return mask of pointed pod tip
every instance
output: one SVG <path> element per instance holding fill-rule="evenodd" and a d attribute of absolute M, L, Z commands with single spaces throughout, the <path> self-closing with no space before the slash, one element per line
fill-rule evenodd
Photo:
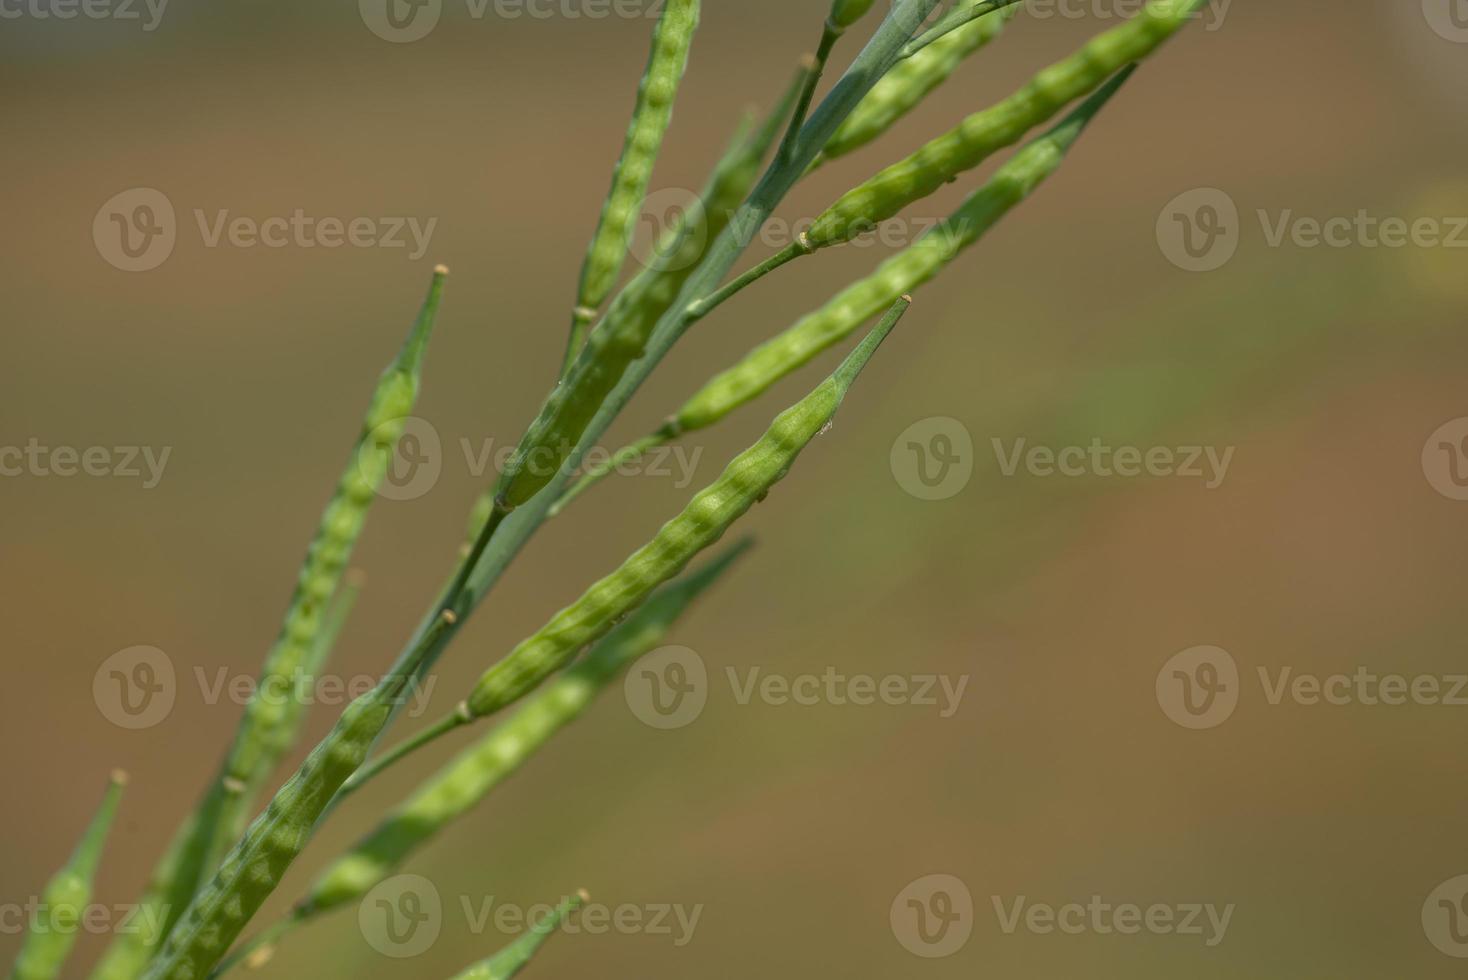
<path fill-rule="evenodd" d="M 588 890 L 584 888 L 579 888 L 576 893 L 576 897 L 582 904 L 590 902 L 591 896 Z"/>
<path fill-rule="evenodd" d="M 436 265 L 433 271 L 435 275 L 441 277 L 449 275 L 450 271 L 447 265 L 441 263 Z"/>
<path fill-rule="evenodd" d="M 119 788 L 125 787 L 128 783 L 130 779 L 129 774 L 124 769 L 116 768 L 111 771 L 110 776 L 110 782 L 112 786 Z"/>

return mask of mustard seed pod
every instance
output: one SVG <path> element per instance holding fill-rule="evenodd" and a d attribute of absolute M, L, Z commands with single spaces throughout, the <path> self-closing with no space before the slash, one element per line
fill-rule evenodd
<path fill-rule="evenodd" d="M 886 260 L 873 275 L 852 284 L 819 309 L 754 349 L 734 365 L 712 378 L 657 430 L 612 455 L 605 463 L 588 471 L 556 505 L 560 509 L 614 469 L 686 433 L 711 426 L 765 392 L 769 388 L 851 334 L 896 299 L 932 280 L 1058 170 L 1076 140 L 1132 73 L 1130 68 L 1123 70 L 1052 129 L 1019 152 L 942 223 L 906 249 Z"/>
<path fill-rule="evenodd" d="M 1191 19 L 1197 0 L 1152 0 L 1129 22 L 1095 37 L 1076 53 L 1040 72 L 1031 82 L 1004 101 L 965 120 L 959 126 L 850 191 L 818 217 L 807 235 L 812 246 L 819 249 L 849 241 L 937 190 L 958 175 L 977 166 L 994 153 L 1017 142 L 1028 130 L 1046 121 L 1069 102 L 1095 88 L 1124 66 L 1149 56 Z"/>
<path fill-rule="evenodd" d="M 128 777 L 119 771 L 113 773 L 103 801 L 69 860 L 48 882 L 39 897 L 39 905 L 33 913 L 23 944 L 12 970 L 12 980 L 54 980 L 61 975 L 81 928 L 86 909 L 91 900 L 96 871 Z"/>
<path fill-rule="evenodd" d="M 726 230 L 733 214 L 749 193 L 794 98 L 791 92 L 752 137 L 739 134 L 718 164 L 698 200 L 685 212 L 659 244 L 657 258 L 618 294 L 600 325 L 592 331 L 561 382 L 550 392 L 536 420 L 531 424 L 489 498 L 480 498 L 470 519 L 471 538 L 477 539 L 494 513 L 496 500 L 504 510 L 522 505 L 548 484 L 606 397 L 624 375 L 628 366 L 643 354 L 649 336 L 698 267 L 710 244 Z"/>
<path fill-rule="evenodd" d="M 657 586 L 680 572 L 694 556 L 713 543 L 783 478 L 805 447 L 828 425 L 857 376 L 911 303 L 904 297 L 830 378 L 777 418 L 761 440 L 733 460 L 718 480 L 701 492 L 646 545 L 634 553 L 615 571 L 595 584 L 481 677 L 467 700 L 468 716 L 477 718 L 494 713 L 522 697 L 643 602 Z"/>
<path fill-rule="evenodd" d="M 582 336 L 615 286 L 628 252 L 635 221 L 643 203 L 661 147 L 671 122 L 674 103 L 684 75 L 701 11 L 701 0 L 668 0 L 655 27 L 652 47 L 622 151 L 602 212 L 582 269 L 571 339 L 568 345 L 566 362 L 569 366 L 579 352 Z"/>
<path fill-rule="evenodd" d="M 653 594 L 649 601 L 604 637 L 583 657 L 535 695 L 511 717 L 464 750 L 427 781 L 346 854 L 329 866 L 293 915 L 303 920 L 359 899 L 392 873 L 405 859 L 466 814 L 515 772 L 557 733 L 581 716 L 607 684 L 633 662 L 659 645 L 692 604 L 719 580 L 751 544 L 747 539 L 726 550 L 720 557 Z"/>
<path fill-rule="evenodd" d="M 352 554 L 417 399 L 426 352 L 439 309 L 447 269 L 440 265 L 434 272 L 427 299 L 400 352 L 380 377 L 351 458 L 325 511 L 298 576 L 296 587 L 278 636 L 267 655 L 256 690 L 247 706 L 198 828 L 203 856 L 199 874 L 212 874 L 227 848 L 240 835 L 257 795 L 280 760 L 294 746 L 304 712 L 294 695 L 300 676 L 308 670 L 324 633 L 330 633 L 329 603 L 340 590 Z"/>
<path fill-rule="evenodd" d="M 966 59 L 998 37 L 1012 12 L 1005 11 L 983 16 L 948 33 L 912 56 L 901 61 L 878 82 L 826 144 L 815 165 L 844 156 L 870 143 L 885 133 L 949 78 Z M 989 0 L 964 0 L 959 9 L 984 5 Z"/>
<path fill-rule="evenodd" d="M 317 824 L 346 779 L 361 766 L 411 680 L 418 662 L 409 660 L 402 669 L 385 676 L 374 689 L 349 704 L 329 734 L 314 749 L 231 850 L 210 882 L 199 890 L 144 973 L 145 980 L 205 980 L 308 843 Z M 446 612 L 437 623 L 440 630 L 452 624 L 452 614 Z"/>

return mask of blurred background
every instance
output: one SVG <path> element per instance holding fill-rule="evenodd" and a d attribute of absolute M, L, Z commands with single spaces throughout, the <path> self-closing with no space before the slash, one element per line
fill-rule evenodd
<path fill-rule="evenodd" d="M 930 287 L 790 478 L 744 522 L 760 545 L 671 637 L 708 665 L 708 705 L 692 724 L 665 732 L 640 721 L 618 684 L 519 775 L 403 869 L 431 880 L 446 909 L 438 941 L 409 959 L 379 953 L 349 909 L 294 936 L 260 976 L 446 977 L 512 937 L 464 910 L 526 907 L 584 887 L 606 908 L 672 909 L 664 926 L 559 937 L 526 976 L 699 977 L 764 976 L 1449 977 L 1468 948 L 1433 912 L 1464 893 L 1467 705 L 1270 698 L 1282 678 L 1370 674 L 1450 680 L 1468 668 L 1458 633 L 1464 579 L 1462 462 L 1468 203 L 1468 13 L 1460 0 L 1232 6 L 1193 25 L 1133 78 L 1048 185 Z M 110 475 L 65 477 L 31 464 L 2 478 L 7 794 L 0 816 L 0 902 L 25 904 L 68 853 L 115 765 L 133 775 L 96 898 L 127 904 L 217 763 L 240 709 L 205 698 L 196 676 L 250 678 L 274 636 L 301 557 L 381 371 L 413 318 L 434 262 L 453 267 L 418 411 L 442 440 L 441 472 L 429 493 L 377 503 L 356 559 L 369 581 L 333 666 L 345 678 L 385 670 L 441 583 L 484 475 L 465 454 L 516 443 L 558 365 L 578 270 L 619 149 L 652 23 L 647 17 L 481 16 L 451 0 L 429 35 L 389 44 L 348 4 L 261 3 L 136 6 L 137 20 L 43 17 L 17 5 L 0 27 L 5 113 L 0 447 L 107 447 Z M 697 469 L 611 480 L 541 532 L 443 661 L 428 720 L 452 708 L 480 671 L 638 545 L 839 359 L 837 350 L 686 447 Z M 654 186 L 697 188 L 744 107 L 771 104 L 818 35 L 824 0 L 711 0 Z M 886 138 L 804 182 L 779 213 L 794 223 L 1116 20 L 1100 1 L 1028 11 Z M 688 334 L 611 432 L 608 448 L 651 428 L 715 371 L 870 269 L 891 249 L 879 244 L 826 252 L 773 275 Z M 199 221 L 293 215 L 413 220 L 428 241 L 403 247 L 211 246 Z M 965 687 L 957 705 L 739 702 L 752 668 L 767 676 L 940 677 Z M 141 644 L 163 650 L 179 676 L 173 710 L 148 729 L 120 729 L 94 699 L 92 680 L 108 657 Z M 455 738 L 394 771 L 332 818 L 258 921 L 273 920 L 328 861 L 466 739 Z M 1226 472 L 1067 476 L 1008 459 L 1023 447 L 1211 447 Z M 176 243 L 156 268 L 127 272 L 94 245 L 93 224 L 110 200 L 144 187 L 176 210 Z M 1227 929 L 1201 932 L 1043 929 L 1044 911 L 1104 903 L 1230 909 Z M 1179 724 L 1176 655 L 1236 667 L 1223 715 Z M 913 442 L 957 453 L 958 475 L 936 490 L 915 471 Z M 977 186 L 992 163 L 913 209 L 918 231 Z M 914 932 L 912 898 L 954 919 L 941 949 Z M 1441 232 L 1389 248 L 1359 215 Z M 1310 221 L 1346 218 L 1333 242 L 1311 247 Z M 78 970 L 108 938 L 84 936 Z M 0 959 L 20 946 L 9 915 Z M 311 715 L 313 741 L 335 712 Z"/>

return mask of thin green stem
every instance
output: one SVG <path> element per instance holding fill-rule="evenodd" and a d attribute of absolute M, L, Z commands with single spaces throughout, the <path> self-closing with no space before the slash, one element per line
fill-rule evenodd
<path fill-rule="evenodd" d="M 813 250 L 802 233 L 797 241 L 723 286 L 710 295 L 688 305 L 685 314 L 690 325 L 705 317 L 725 302 L 744 289 L 797 258 L 810 254 Z"/>
<path fill-rule="evenodd" d="M 955 10 L 946 15 L 933 27 L 903 47 L 898 60 L 904 60 L 911 57 L 948 34 L 982 17 L 1014 5 L 1023 0 L 988 0 L 972 7 Z"/>
<path fill-rule="evenodd" d="M 844 31 L 828 20 L 824 26 L 822 38 L 815 55 L 802 65 L 802 76 L 796 106 L 776 156 L 777 162 L 788 162 L 793 155 L 802 130 L 807 119 L 814 96 L 831 54 Z"/>
<path fill-rule="evenodd" d="M 339 798 L 344 798 L 359 789 L 365 784 L 398 762 L 440 738 L 472 722 L 473 718 L 465 704 L 461 704 L 452 714 L 405 740 L 361 769 L 345 782 L 338 794 Z"/>

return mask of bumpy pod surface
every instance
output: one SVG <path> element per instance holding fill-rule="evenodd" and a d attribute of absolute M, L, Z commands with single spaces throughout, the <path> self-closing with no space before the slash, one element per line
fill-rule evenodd
<path fill-rule="evenodd" d="M 849 154 L 878 138 L 948 79 L 965 59 L 997 37 L 1011 15 L 1011 9 L 984 16 L 949 33 L 898 64 L 876 84 L 823 149 L 822 158 L 828 161 Z M 963 0 L 958 9 L 977 6 L 985 0 Z"/>
<path fill-rule="evenodd" d="M 96 871 L 107 837 L 116 815 L 126 776 L 115 772 L 103 801 L 69 860 L 48 882 L 41 893 L 39 907 L 33 914 L 23 945 L 13 967 L 12 980 L 53 980 L 60 976 L 82 926 L 82 920 L 91 898 Z"/>
<path fill-rule="evenodd" d="M 846 30 L 852 26 L 869 12 L 876 0 L 834 0 L 829 18 L 832 25 L 839 30 Z"/>
<path fill-rule="evenodd" d="M 564 900 L 544 918 L 535 924 L 521 937 L 490 958 L 457 975 L 453 980 L 509 980 L 527 966 L 543 945 L 560 927 L 563 921 L 586 901 L 588 897 L 584 892 Z"/>
<path fill-rule="evenodd" d="M 347 853 L 324 872 L 300 907 L 301 913 L 313 915 L 361 898 L 388 876 L 407 857 L 478 804 L 557 733 L 579 717 L 601 691 L 625 667 L 660 644 L 690 605 L 720 577 L 749 545 L 744 541 L 697 571 L 656 592 L 650 600 L 596 644 L 588 654 L 532 698 L 515 715 L 455 757 Z"/>
<path fill-rule="evenodd" d="M 668 522 L 649 543 L 632 554 L 616 571 L 592 585 L 583 595 L 487 671 L 476 684 L 467 702 L 473 716 L 487 716 L 518 700 L 638 606 L 659 585 L 678 574 L 695 555 L 718 540 L 726 530 L 782 479 L 801 452 L 831 420 L 850 386 L 905 309 L 905 305 L 884 320 L 836 372 L 802 400 L 778 416 L 757 444 L 737 456 L 715 482 L 695 496 L 681 513 Z"/>
<path fill-rule="evenodd" d="M 624 145 L 602 213 L 583 266 L 577 305 L 586 310 L 597 310 L 614 288 L 626 257 L 637 214 L 641 208 L 665 134 L 671 122 L 674 102 L 687 66 L 690 50 L 700 17 L 700 0 L 668 0 L 655 28 L 652 48 Z"/>
<path fill-rule="evenodd" d="M 710 244 L 722 234 L 758 178 L 763 159 L 779 130 L 767 124 L 753 138 L 739 138 L 720 161 L 697 202 L 679 217 L 659 246 L 659 258 L 630 282 L 613 303 L 602 323 L 593 331 L 566 376 L 552 391 L 535 421 L 531 424 L 497 485 L 495 494 L 503 506 L 517 507 L 529 500 L 551 481 L 609 393 L 620 382 L 630 364 L 643 355 L 650 335 L 695 271 Z M 491 501 L 482 500 L 471 519 L 471 536 L 476 536 L 491 513 Z"/>
<path fill-rule="evenodd" d="M 816 220 L 807 237 L 815 248 L 842 243 L 866 232 L 918 200 L 927 197 L 957 175 L 979 165 L 993 153 L 1018 141 L 1027 131 L 1049 119 L 1067 103 L 1100 85 L 1109 75 L 1155 51 L 1191 18 L 1196 0 L 1153 0 L 1127 23 L 1092 39 L 1080 51 L 1040 72 L 1032 81 L 1000 104 L 969 117 L 955 129 L 931 142 L 906 159 L 893 165 L 843 196 Z"/>
<path fill-rule="evenodd" d="M 447 270 L 437 267 L 425 303 L 399 354 L 379 378 L 350 459 L 325 510 L 297 578 L 297 583 L 277 639 L 267 654 L 256 692 L 247 704 L 221 772 L 204 803 L 196 827 L 196 838 L 187 843 L 176 865 L 181 873 L 191 873 L 196 880 L 213 872 L 218 859 L 241 832 L 257 794 L 285 753 L 295 745 L 304 712 L 295 694 L 321 643 L 329 603 L 338 590 L 371 506 L 387 474 L 394 451 L 417 400 L 426 350 L 436 320 Z"/>
<path fill-rule="evenodd" d="M 283 786 L 229 854 L 211 881 L 201 889 L 168 937 L 164 947 L 143 975 L 149 980 L 204 980 L 275 888 L 310 838 L 314 827 L 343 783 L 360 767 L 410 681 L 413 663 L 405 671 L 387 676 L 378 686 L 348 706 L 330 733 L 313 750 L 295 773 Z"/>
<path fill-rule="evenodd" d="M 952 215 L 905 250 L 886 260 L 872 276 L 853 283 L 822 307 L 756 348 L 735 365 L 713 378 L 680 408 L 671 425 L 672 434 L 697 430 L 714 424 L 855 331 L 897 298 L 932 280 L 963 251 L 970 247 L 1059 168 L 1072 145 L 1130 73 L 1119 74 L 1045 135 L 1035 140 L 999 169 L 987 184 L 970 196 Z"/>

